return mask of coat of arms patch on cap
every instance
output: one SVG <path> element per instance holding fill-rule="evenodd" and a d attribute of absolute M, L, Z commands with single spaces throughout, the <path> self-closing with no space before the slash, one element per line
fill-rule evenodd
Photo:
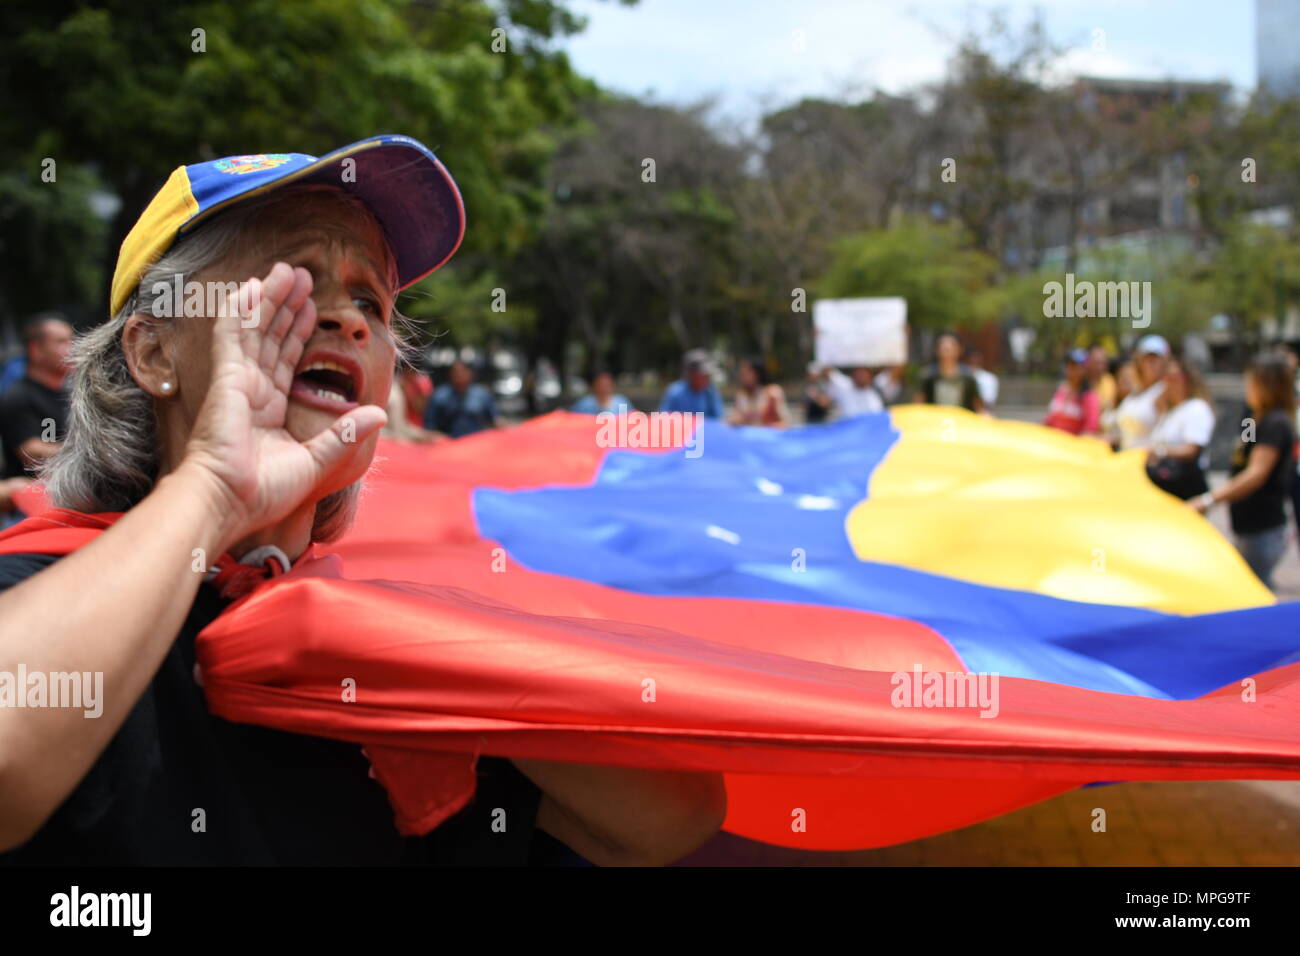
<path fill-rule="evenodd" d="M 258 154 L 252 155 L 226 158 L 215 162 L 215 168 L 220 172 L 232 174 L 243 174 L 278 167 L 289 161 L 291 157 L 287 154 Z"/>

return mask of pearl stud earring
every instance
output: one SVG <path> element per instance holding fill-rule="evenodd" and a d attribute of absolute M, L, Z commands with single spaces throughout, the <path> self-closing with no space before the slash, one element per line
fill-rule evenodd
<path fill-rule="evenodd" d="M 172 389 L 172 383 L 168 381 L 161 382 L 161 390 L 165 393 L 169 393 Z"/>

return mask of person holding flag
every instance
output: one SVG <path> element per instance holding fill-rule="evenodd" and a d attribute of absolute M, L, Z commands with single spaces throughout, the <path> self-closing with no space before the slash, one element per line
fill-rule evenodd
<path fill-rule="evenodd" d="M 403 136 L 376 136 L 318 158 L 297 153 L 231 157 L 177 168 L 124 240 L 111 287 L 111 318 L 76 342 L 68 437 L 42 474 L 55 509 L 0 536 L 0 670 L 101 672 L 108 694 L 95 721 L 73 708 L 0 708 L 0 862 L 32 864 L 263 864 L 528 863 L 576 856 L 600 864 L 667 863 L 693 850 L 720 827 L 726 803 L 720 775 L 527 760 L 478 760 L 478 796 L 423 837 L 402 836 L 364 750 L 354 743 L 223 721 L 208 712 L 194 650 L 196 635 L 266 577 L 287 573 L 318 542 L 333 541 L 347 528 L 375 448 L 400 344 L 393 323 L 397 293 L 446 263 L 461 241 L 465 219 L 459 191 L 443 164 L 422 144 Z M 176 278 L 231 290 L 214 315 L 166 317 L 154 301 Z M 502 833 L 492 828 L 494 810 L 509 820 Z"/>

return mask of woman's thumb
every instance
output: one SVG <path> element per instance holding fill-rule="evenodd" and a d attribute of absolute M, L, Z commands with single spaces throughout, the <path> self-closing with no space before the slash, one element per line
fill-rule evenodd
<path fill-rule="evenodd" d="M 320 467 L 323 474 L 328 474 L 360 449 L 363 444 L 387 422 L 387 413 L 376 405 L 363 405 L 341 416 L 327 429 L 303 444 Z"/>

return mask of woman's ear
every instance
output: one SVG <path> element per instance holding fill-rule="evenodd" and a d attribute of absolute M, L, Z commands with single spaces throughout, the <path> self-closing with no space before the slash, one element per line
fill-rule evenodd
<path fill-rule="evenodd" d="M 137 313 L 127 318 L 122 333 L 122 348 L 130 374 L 141 388 L 155 398 L 174 396 L 178 390 L 178 378 L 169 350 L 165 345 L 161 327 L 148 315 Z"/>

